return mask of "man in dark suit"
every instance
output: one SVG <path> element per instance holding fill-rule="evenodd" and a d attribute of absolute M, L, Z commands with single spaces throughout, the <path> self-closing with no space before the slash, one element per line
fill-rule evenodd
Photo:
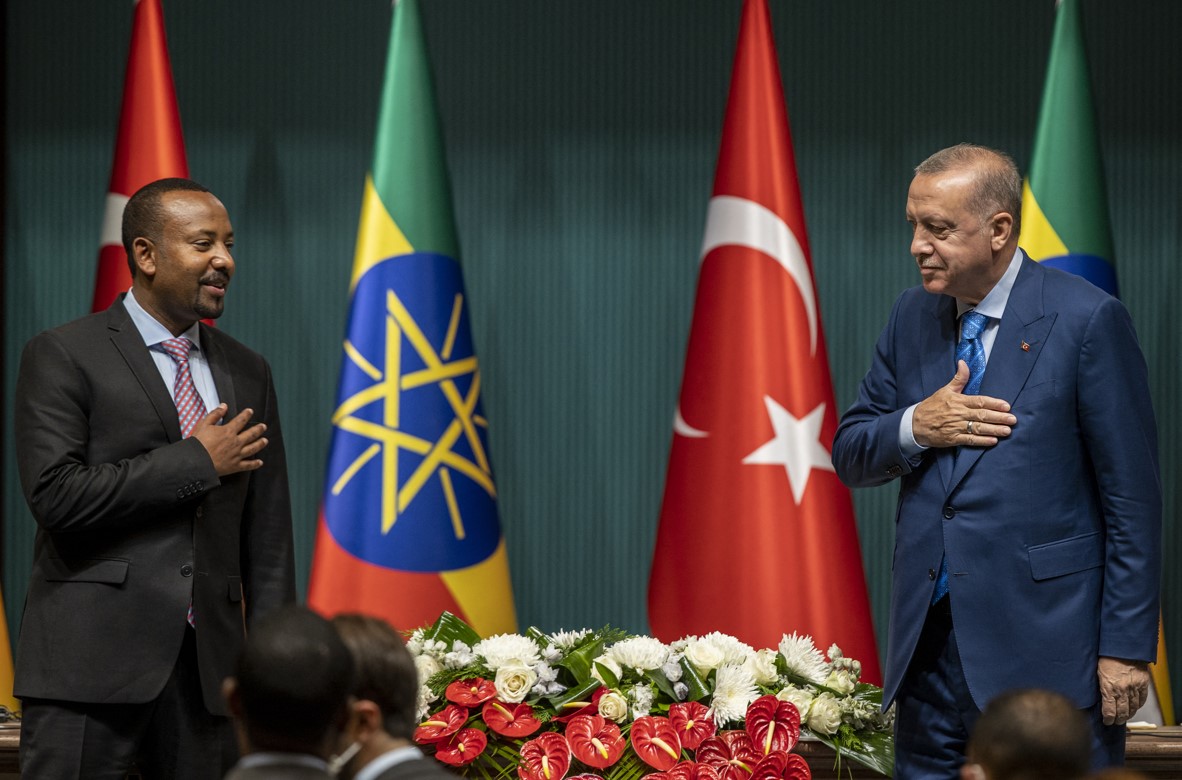
<path fill-rule="evenodd" d="M 131 197 L 123 213 L 123 237 L 133 275 L 132 289 L 108 309 L 35 336 L 24 349 L 15 395 L 16 452 L 23 490 L 38 526 L 32 571 L 16 654 L 15 693 L 23 702 L 21 761 L 25 776 L 40 778 L 122 778 L 134 761 L 147 778 L 220 778 L 237 756 L 220 689 L 255 618 L 294 598 L 292 534 L 285 458 L 274 386 L 266 360 L 225 334 L 198 321 L 219 316 L 234 268 L 232 228 L 224 205 L 205 188 L 185 179 L 166 179 L 148 185 Z"/>
<path fill-rule="evenodd" d="M 353 754 L 340 768 L 340 776 L 346 780 L 455 780 L 455 775 L 434 759 L 428 759 L 413 743 L 419 685 L 416 667 L 401 637 L 385 621 L 357 614 L 345 614 L 333 618 L 333 624 L 353 656 L 357 669 L 350 739 L 351 744 L 342 757 Z"/>
<path fill-rule="evenodd" d="M 330 622 L 304 607 L 290 605 L 265 616 L 251 631 L 233 676 L 224 681 L 223 692 L 235 723 L 242 756 L 225 780 L 327 780 L 332 777 L 327 763 L 351 717 L 351 693 L 355 684 L 354 658 Z"/>
<path fill-rule="evenodd" d="M 1147 663 L 1155 658 L 1159 607 L 1161 496 L 1155 425 L 1144 362 L 1130 317 L 1121 303 L 1080 278 L 1034 263 L 1017 247 L 1022 181 L 1008 155 L 966 143 L 937 153 L 918 167 L 907 198 L 907 218 L 923 284 L 898 297 L 854 404 L 844 415 L 834 439 L 833 460 L 838 475 L 850 486 L 873 486 L 900 478 L 884 700 L 897 704 L 896 777 L 955 777 L 968 735 L 985 704 L 1007 689 L 1036 687 L 1058 691 L 1090 716 L 1097 765 L 1123 761 L 1123 724 L 1148 695 Z"/>

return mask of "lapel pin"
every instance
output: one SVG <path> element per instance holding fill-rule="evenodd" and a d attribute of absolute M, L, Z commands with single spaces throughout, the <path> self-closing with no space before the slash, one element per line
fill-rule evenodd
<path fill-rule="evenodd" d="M 1028 343 L 1022 340 L 1021 345 L 1021 349 L 1024 351 L 1029 352 L 1031 347 L 1032 346 Z"/>

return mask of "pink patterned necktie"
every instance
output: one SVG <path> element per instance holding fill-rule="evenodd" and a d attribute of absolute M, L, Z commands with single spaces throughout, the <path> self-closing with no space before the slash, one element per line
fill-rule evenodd
<path fill-rule="evenodd" d="M 189 357 L 193 344 L 189 339 L 182 337 L 164 340 L 161 344 L 164 350 L 175 362 L 177 369 L 174 381 L 174 401 L 177 408 L 181 432 L 184 438 L 188 438 L 196 425 L 206 414 L 206 407 L 193 381 L 190 370 Z M 187 622 L 195 628 L 195 615 L 191 599 L 187 614 Z"/>
<path fill-rule="evenodd" d="M 189 437 L 194 427 L 206 414 L 207 410 L 191 376 L 189 361 L 189 355 L 193 346 L 189 339 L 181 337 L 164 340 L 161 344 L 166 353 L 173 359 L 177 367 L 174 383 L 174 401 L 178 411 L 180 426 L 183 437 Z"/>

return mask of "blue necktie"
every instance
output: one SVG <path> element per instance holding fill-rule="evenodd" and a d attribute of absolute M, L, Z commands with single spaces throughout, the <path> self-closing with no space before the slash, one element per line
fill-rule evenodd
<path fill-rule="evenodd" d="M 980 335 L 988 321 L 989 317 L 975 311 L 968 311 L 961 318 L 961 338 L 956 351 L 956 361 L 965 360 L 970 372 L 970 377 L 963 391 L 965 395 L 978 394 L 986 364 L 986 358 Z M 930 604 L 935 604 L 949 592 L 946 556 L 942 559 L 941 566 Z"/>

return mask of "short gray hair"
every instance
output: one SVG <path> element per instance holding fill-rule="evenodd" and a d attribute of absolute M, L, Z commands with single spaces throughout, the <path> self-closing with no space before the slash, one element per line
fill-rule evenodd
<path fill-rule="evenodd" d="M 971 206 L 975 214 L 983 221 L 1002 211 L 1009 213 L 1013 218 L 1013 233 L 1016 237 L 1020 232 L 1022 189 L 1022 180 L 1017 167 L 1012 158 L 1004 152 L 987 147 L 968 143 L 961 143 L 935 152 L 915 168 L 915 175 L 937 175 L 956 170 L 971 170 L 976 177 Z"/>

